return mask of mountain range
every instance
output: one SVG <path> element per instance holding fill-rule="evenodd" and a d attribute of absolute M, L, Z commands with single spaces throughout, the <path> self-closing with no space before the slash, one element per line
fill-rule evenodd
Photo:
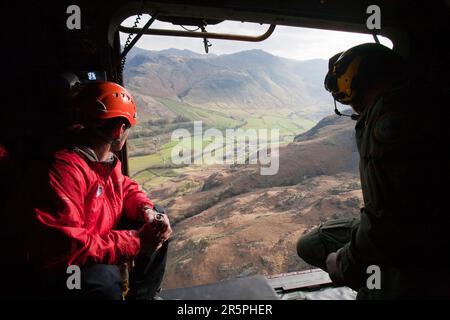
<path fill-rule="evenodd" d="M 252 50 L 223 55 L 205 55 L 186 50 L 171 49 L 160 51 L 151 51 L 135 48 L 129 54 L 124 72 L 125 84 L 137 98 L 140 114 L 145 120 L 161 117 L 175 117 L 177 112 L 167 106 L 166 99 L 196 108 L 211 110 L 243 120 L 254 114 L 268 114 L 274 112 L 292 117 L 296 116 L 316 122 L 332 112 L 330 95 L 323 89 L 323 80 L 327 70 L 327 61 L 319 59 L 300 61 L 278 57 L 261 50 Z"/>

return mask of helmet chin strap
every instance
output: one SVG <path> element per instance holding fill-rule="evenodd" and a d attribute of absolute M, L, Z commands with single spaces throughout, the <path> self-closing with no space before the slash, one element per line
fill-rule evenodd
<path fill-rule="evenodd" d="M 356 114 L 349 115 L 341 113 L 337 108 L 336 98 L 335 100 L 334 98 L 334 111 L 336 115 L 341 116 L 349 117 L 353 120 L 358 120 L 359 116 L 360 115 Z"/>
<path fill-rule="evenodd" d="M 120 145 L 121 141 L 121 139 L 116 139 L 112 141 L 111 144 L 111 151 L 115 152 L 118 151 L 120 150 L 116 150 L 119 145 Z"/>
<path fill-rule="evenodd" d="M 97 136 L 99 138 L 104 142 L 110 145 L 111 151 L 114 152 L 119 151 L 117 147 L 122 143 L 122 140 L 125 134 L 127 129 L 124 132 L 118 139 L 110 138 L 100 131 L 96 129 L 94 129 L 95 133 Z"/>
<path fill-rule="evenodd" d="M 121 144 L 121 139 L 112 139 L 108 137 L 101 132 L 100 132 L 97 130 L 95 130 L 96 133 L 98 137 L 102 139 L 105 143 L 109 144 L 111 148 L 111 151 L 115 152 L 116 147 Z"/>

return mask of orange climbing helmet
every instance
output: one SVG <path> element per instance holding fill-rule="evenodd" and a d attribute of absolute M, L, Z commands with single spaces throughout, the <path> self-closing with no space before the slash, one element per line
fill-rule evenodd
<path fill-rule="evenodd" d="M 103 120 L 121 117 L 126 119 L 129 123 L 132 126 L 136 124 L 136 105 L 130 93 L 124 88 L 116 83 L 103 81 L 80 85 L 74 97 L 74 102 L 78 120 L 84 125 L 88 125 Z"/>

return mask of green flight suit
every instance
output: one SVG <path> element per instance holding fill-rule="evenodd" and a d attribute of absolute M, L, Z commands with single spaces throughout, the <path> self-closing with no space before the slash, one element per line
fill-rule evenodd
<path fill-rule="evenodd" d="M 426 104 L 415 97 L 413 88 L 407 86 L 384 95 L 378 99 L 375 104 L 363 112 L 356 125 L 356 141 L 360 156 L 360 174 L 364 203 L 359 220 L 350 219 L 327 222 L 300 239 L 297 248 L 299 254 L 305 261 L 324 269 L 327 255 L 340 249 L 338 257 L 339 265 L 347 285 L 358 291 L 358 299 L 381 299 L 450 298 L 450 240 L 449 233 L 450 212 L 446 199 L 450 197 L 449 183 L 450 159 L 443 155 L 442 149 L 449 140 L 443 138 L 449 135 L 442 133 L 445 122 L 434 114 L 425 110 L 430 101 Z M 372 273 L 367 270 L 372 264 L 380 267 L 380 288 L 368 288 L 367 282 Z"/>

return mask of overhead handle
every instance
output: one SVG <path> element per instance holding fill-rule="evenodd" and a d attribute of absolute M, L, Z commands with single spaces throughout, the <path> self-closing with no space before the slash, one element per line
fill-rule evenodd
<path fill-rule="evenodd" d="M 198 32 L 178 30 L 156 29 L 151 29 L 143 30 L 139 28 L 126 27 L 124 26 L 119 26 L 119 31 L 125 33 L 134 33 L 142 31 L 142 34 L 150 35 L 167 36 L 184 37 L 208 39 L 235 40 L 234 41 L 260 42 L 265 40 L 271 36 L 275 29 L 276 25 L 271 24 L 265 33 L 261 35 L 257 36 L 242 35 L 232 34 L 216 33 L 208 32 Z"/>

